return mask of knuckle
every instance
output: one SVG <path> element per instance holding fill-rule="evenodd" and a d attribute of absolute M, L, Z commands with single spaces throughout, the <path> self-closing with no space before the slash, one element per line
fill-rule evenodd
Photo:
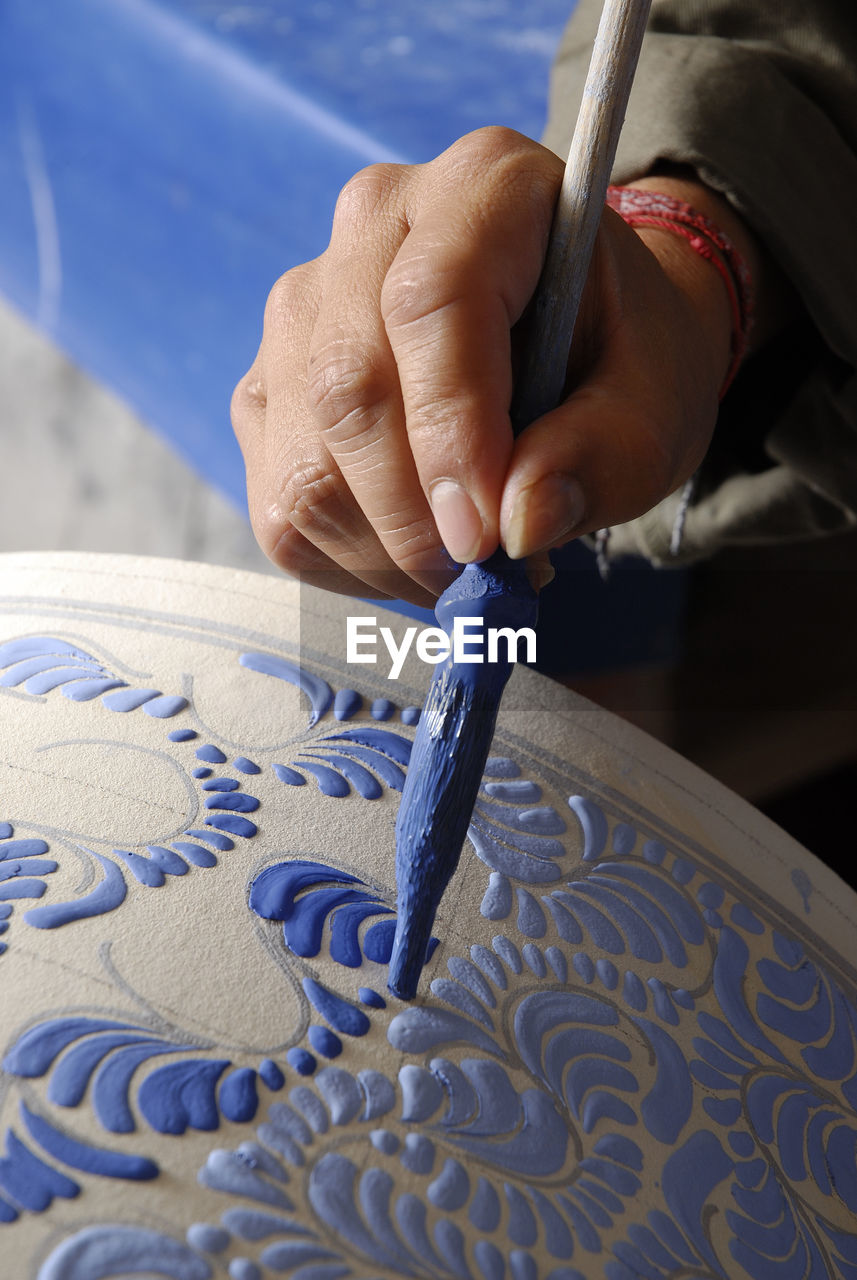
<path fill-rule="evenodd" d="M 403 167 L 387 163 L 377 163 L 364 168 L 351 177 L 341 190 L 336 203 L 333 222 L 335 227 L 341 224 L 361 224 L 376 215 L 379 206 L 385 202 L 398 183 Z"/>
<path fill-rule="evenodd" d="M 280 480 L 280 506 L 292 526 L 308 537 L 339 532 L 343 523 L 342 516 L 348 504 L 344 483 L 340 475 L 318 462 L 296 460 L 287 467 Z"/>
<path fill-rule="evenodd" d="M 288 329 L 294 318 L 304 310 L 307 297 L 313 287 L 317 274 L 317 259 L 291 269 L 276 280 L 267 297 L 264 314 L 264 330 L 267 335 L 271 332 L 280 333 Z"/>
<path fill-rule="evenodd" d="M 232 395 L 230 407 L 233 424 L 237 424 L 243 421 L 247 416 L 265 411 L 267 404 L 267 391 L 263 380 L 260 376 L 257 367 L 253 366 L 237 383 Z"/>
<path fill-rule="evenodd" d="M 345 443 L 363 431 L 367 415 L 384 400 L 386 391 L 384 379 L 376 361 L 369 355 L 350 343 L 336 342 L 312 354 L 309 362 L 307 382 L 307 402 L 321 429 L 333 444 Z"/>

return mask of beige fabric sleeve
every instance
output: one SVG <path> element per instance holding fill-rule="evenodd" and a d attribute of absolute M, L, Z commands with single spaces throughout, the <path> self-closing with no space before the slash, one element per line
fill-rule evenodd
<path fill-rule="evenodd" d="M 614 530 L 611 547 L 665 564 L 701 557 L 729 544 L 807 538 L 857 524 L 857 6 L 850 0 L 655 0 L 614 169 L 614 181 L 624 182 L 649 172 L 660 160 L 692 165 L 704 182 L 726 195 L 777 261 L 803 303 L 803 318 L 745 366 L 723 403 L 714 440 L 700 474 L 697 496 L 688 514 L 680 557 L 673 557 L 668 549 L 679 496 L 671 496 L 643 517 Z M 545 144 L 564 157 L 570 139 L 601 7 L 600 0 L 581 0 L 565 33 L 554 69 Z"/>

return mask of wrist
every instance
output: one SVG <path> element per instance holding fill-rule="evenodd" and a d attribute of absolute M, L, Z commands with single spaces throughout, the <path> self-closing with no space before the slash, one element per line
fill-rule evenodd
<path fill-rule="evenodd" d="M 634 183 L 608 189 L 608 203 L 636 233 L 657 260 L 665 276 L 681 296 L 687 308 L 701 369 L 716 377 L 721 400 L 748 352 L 754 314 L 753 277 L 746 257 L 722 225 L 726 223 L 755 265 L 758 258 L 751 237 L 725 201 L 698 182 L 666 176 L 644 178 Z"/>

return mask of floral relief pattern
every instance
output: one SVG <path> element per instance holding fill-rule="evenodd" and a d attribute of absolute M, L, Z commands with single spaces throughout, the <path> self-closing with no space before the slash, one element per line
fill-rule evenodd
<path fill-rule="evenodd" d="M 568 776 L 562 791 L 528 763 L 498 754 L 487 765 L 469 834 L 467 872 L 480 886 L 469 947 L 433 939 L 434 957 L 419 1000 L 405 1006 L 385 991 L 396 905 L 389 892 L 321 855 L 267 856 L 246 877 L 247 931 L 259 930 L 305 1014 L 290 1046 L 252 1061 L 153 1013 L 120 1015 L 119 993 L 100 1010 L 72 1008 L 31 1019 L 8 1040 L 3 1065 L 5 1147 L 0 1159 L 0 1225 L 84 1194 L 87 1226 L 67 1232 L 39 1264 L 38 1280 L 94 1280 L 149 1271 L 179 1280 L 336 1280 L 410 1276 L 433 1280 L 669 1280 L 688 1276 L 783 1280 L 857 1277 L 857 1009 L 854 989 L 764 906 L 741 893 L 700 854 Z M 52 891 L 68 843 L 18 823 L 0 823 L 0 948 L 16 945 L 27 929 L 77 929 L 84 947 L 87 922 L 132 909 L 146 891 L 205 874 L 260 844 L 267 808 L 300 804 L 308 786 L 328 800 L 363 806 L 402 790 L 418 709 L 332 686 L 309 668 L 271 654 L 244 650 L 237 663 L 262 683 L 277 679 L 299 688 L 309 707 L 305 731 L 287 752 L 240 754 L 194 728 L 192 698 L 128 684 L 83 647 L 41 635 L 0 645 L 0 683 L 41 701 L 56 696 L 98 704 L 98 715 L 137 713 L 164 720 L 165 747 L 195 798 L 195 819 L 164 843 L 75 848 L 92 873 L 86 891 L 70 897 Z M 227 1143 L 208 1146 L 196 1176 L 209 1195 L 210 1219 L 157 1230 L 144 1213 L 125 1221 L 98 1222 L 99 1179 L 157 1184 L 168 1142 L 223 1130 Z M 376 1069 L 374 1044 L 395 1052 L 396 1072 Z M 104 1141 L 81 1137 L 74 1120 L 91 1115 Z M 800 906 L 809 915 L 811 886 L 804 874 Z"/>

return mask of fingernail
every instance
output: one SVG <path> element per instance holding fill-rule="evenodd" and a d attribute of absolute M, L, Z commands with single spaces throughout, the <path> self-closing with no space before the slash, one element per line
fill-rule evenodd
<path fill-rule="evenodd" d="M 468 563 L 475 558 L 482 538 L 483 526 L 478 510 L 464 488 L 456 482 L 446 479 L 435 482 L 430 491 L 430 501 L 434 517 L 444 545 L 454 560 L 460 563 Z"/>
<path fill-rule="evenodd" d="M 556 575 L 556 571 L 545 554 L 544 559 L 533 559 L 529 561 L 527 568 L 528 577 L 533 588 L 538 593 L 553 581 Z"/>
<path fill-rule="evenodd" d="M 585 507 L 584 491 L 575 479 L 561 473 L 552 473 L 522 490 L 515 500 L 507 528 L 504 544 L 508 555 L 514 560 L 541 549 L 551 548 L 569 539 L 583 519 Z"/>

